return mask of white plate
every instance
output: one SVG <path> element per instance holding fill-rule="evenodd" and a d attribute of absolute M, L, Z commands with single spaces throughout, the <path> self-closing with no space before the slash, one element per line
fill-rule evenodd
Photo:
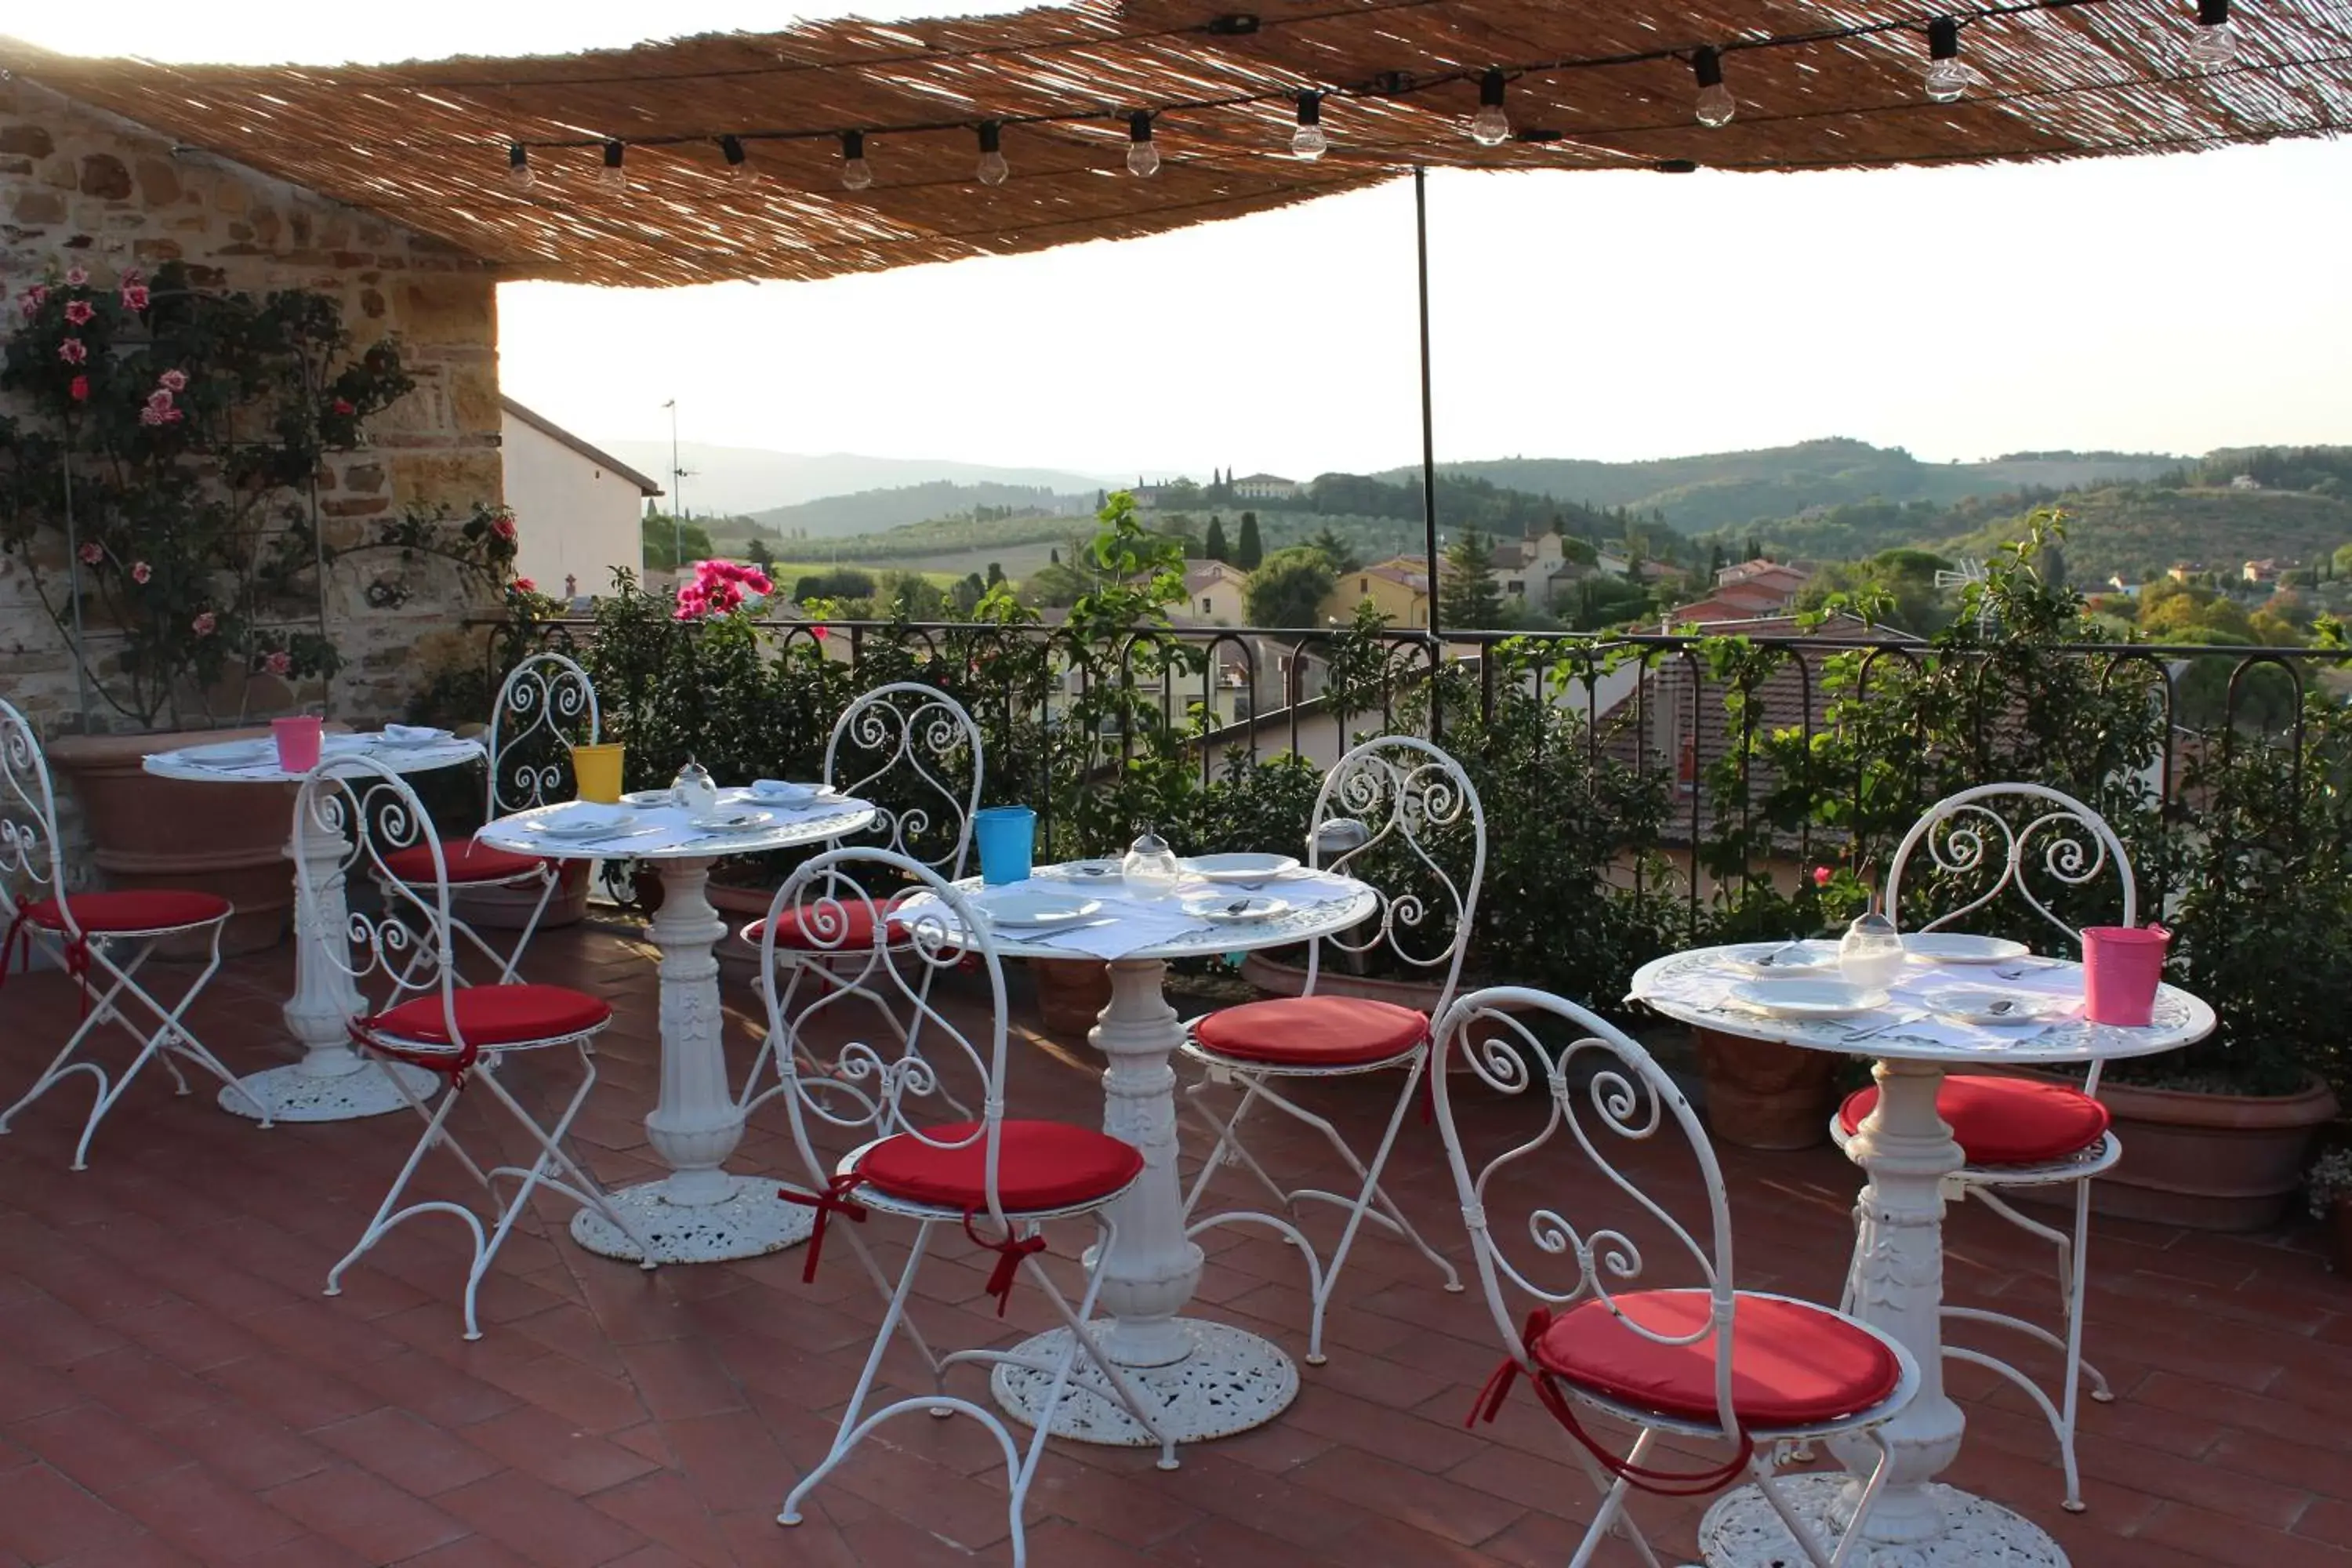
<path fill-rule="evenodd" d="M 1284 900 L 1255 896 L 1196 896 L 1184 900 L 1182 906 L 1189 916 L 1219 924 L 1242 923 L 1262 921 L 1288 912 L 1292 906 Z"/>
<path fill-rule="evenodd" d="M 806 805 L 834 793 L 828 785 L 771 780 L 756 781 L 745 790 L 746 797 L 762 804 L 789 807 Z"/>
<path fill-rule="evenodd" d="M 1122 876 L 1122 861 L 1115 858 L 1076 860 L 1039 868 L 1032 875 L 1040 878 L 1077 882 L 1098 882 L 1118 879 Z"/>
<path fill-rule="evenodd" d="M 1793 1019 L 1836 1019 L 1858 1016 L 1887 1005 L 1889 994 L 1882 989 L 1866 989 L 1839 980 L 1789 979 L 1754 979 L 1735 984 L 1730 991 L 1731 997 L 1751 1008 L 1774 1016 Z"/>
<path fill-rule="evenodd" d="M 690 816 L 688 823 L 698 831 L 710 834 L 734 834 L 756 831 L 773 823 L 773 814 L 761 811 L 720 810 Z"/>
<path fill-rule="evenodd" d="M 2032 949 L 2022 943 L 2010 940 L 1955 932 L 1936 931 L 1904 934 L 1903 941 L 1908 954 L 1932 963 L 1958 964 L 1989 964 L 2004 963 L 2029 956 Z"/>
<path fill-rule="evenodd" d="M 1924 994 L 1920 1000 L 1938 1016 L 1956 1022 L 1990 1026 L 2040 1025 L 2055 1016 L 2050 1006 L 2052 998 L 1991 989 L 1951 988 Z"/>
<path fill-rule="evenodd" d="M 1838 973 L 1838 954 L 1834 942 L 1810 941 L 1795 944 L 1765 942 L 1744 944 L 1728 951 L 1724 957 L 1725 967 L 1752 976 L 1805 978 L 1832 978 Z"/>
<path fill-rule="evenodd" d="M 629 791 L 619 797 L 622 804 L 637 809 L 650 809 L 672 806 L 676 804 L 674 793 L 670 788 Z"/>
<path fill-rule="evenodd" d="M 186 760 L 204 764 L 224 766 L 239 766 L 276 758 L 277 751 L 274 738 L 200 744 L 187 748 L 180 754 Z"/>
<path fill-rule="evenodd" d="M 1014 929 L 1037 929 L 1068 924 L 1096 915 L 1102 907 L 1098 900 L 1053 893 L 1013 892 L 998 895 L 977 905 L 991 923 Z"/>
<path fill-rule="evenodd" d="M 453 732 L 446 730 L 416 728 L 404 730 L 403 733 L 394 733 L 389 729 L 371 738 L 378 744 L 394 748 L 418 748 L 446 744 L 455 740 Z"/>
<path fill-rule="evenodd" d="M 1257 883 L 1281 877 L 1298 868 L 1300 863 L 1293 857 L 1265 853 L 1234 852 L 1194 857 L 1181 862 L 1181 868 L 1211 883 Z"/>
<path fill-rule="evenodd" d="M 530 826 L 535 830 L 555 838 L 587 838 L 602 837 L 625 829 L 629 824 L 628 816 L 614 808 L 596 805 L 575 805 L 561 807 L 531 821 Z"/>

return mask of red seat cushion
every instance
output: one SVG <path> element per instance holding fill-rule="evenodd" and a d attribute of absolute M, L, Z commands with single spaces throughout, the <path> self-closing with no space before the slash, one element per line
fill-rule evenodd
<path fill-rule="evenodd" d="M 1001 1124 L 998 1185 L 1000 1204 L 1006 1212 L 1036 1212 L 1066 1208 L 1111 1196 L 1135 1179 L 1143 1169 L 1143 1156 L 1133 1146 L 1096 1130 L 1057 1121 L 1007 1120 Z M 855 1171 L 862 1182 L 898 1198 L 956 1209 L 983 1209 L 986 1205 L 983 1167 L 986 1141 L 977 1135 L 978 1123 L 967 1121 L 929 1129 L 929 1137 L 944 1142 L 971 1140 L 955 1148 L 940 1148 L 906 1132 L 878 1142 L 861 1155 Z"/>
<path fill-rule="evenodd" d="M 777 947 L 811 951 L 852 952 L 872 946 L 875 906 L 860 898 L 832 905 L 793 906 L 782 910 L 777 917 Z M 744 942 L 757 947 L 763 942 L 768 921 L 762 920 L 749 926 L 741 932 Z M 895 942 L 905 937 L 904 929 L 894 921 L 889 927 L 887 939 Z M 820 933 L 813 937 L 804 926 L 804 918 Z"/>
<path fill-rule="evenodd" d="M 1900 1363 L 1887 1344 L 1836 1312 L 1804 1302 L 1744 1294 L 1738 1296 L 1734 1318 L 1732 1393 L 1735 1412 L 1743 1428 L 1804 1426 L 1875 1406 L 1893 1394 L 1900 1380 Z M 1600 1301 L 1587 1301 L 1556 1319 L 1535 1346 L 1536 1360 L 1563 1379 L 1608 1399 L 1662 1415 L 1710 1423 L 1718 1416 L 1716 1381 L 1717 1341 L 1712 1331 L 1685 1345 L 1659 1345 L 1622 1322 Z M 1619 1294 L 1615 1302 L 1633 1321 L 1654 1332 L 1686 1336 L 1711 1321 L 1712 1297 L 1698 1289 Z"/>
<path fill-rule="evenodd" d="M 1347 1067 L 1383 1061 L 1405 1053 L 1428 1037 L 1428 1016 L 1412 1008 L 1385 1002 L 1332 996 L 1276 998 L 1223 1009 L 1200 1019 L 1192 1030 L 1199 1045 L 1217 1054 L 1240 1060 L 1296 1067 Z"/>
<path fill-rule="evenodd" d="M 442 840 L 441 848 L 446 865 L 446 879 L 452 884 L 505 881 L 539 872 L 545 864 L 541 858 L 495 847 L 471 838 Z M 430 845 L 419 844 L 384 855 L 382 861 L 387 872 L 405 883 L 430 883 L 435 873 Z"/>
<path fill-rule="evenodd" d="M 1937 1100 L 1938 1115 L 1952 1128 L 1968 1165 L 1987 1167 L 2038 1165 L 2063 1160 L 2095 1146 L 2110 1126 L 2109 1109 L 2095 1099 L 2068 1086 L 2015 1078 L 1987 1076 L 1951 1076 L 1940 1085 Z M 1857 1091 L 1843 1101 L 1839 1117 L 1842 1130 L 1851 1137 L 1876 1106 L 1878 1090 L 1873 1086 Z"/>
<path fill-rule="evenodd" d="M 227 900 L 205 893 L 166 889 L 89 892 L 69 895 L 70 912 L 75 924 L 84 932 L 121 934 L 168 930 L 201 924 L 230 916 L 235 908 Z M 54 899 L 26 905 L 22 917 L 32 925 L 51 931 L 66 931 L 66 912 Z"/>
<path fill-rule="evenodd" d="M 611 1019 L 612 1008 L 600 998 L 567 987 L 532 984 L 467 986 L 455 992 L 454 1005 L 458 1032 L 466 1043 L 478 1047 L 519 1044 L 565 1038 L 599 1026 Z M 397 1005 L 367 1020 L 365 1026 L 373 1033 L 397 1039 L 446 1047 L 457 1044 L 450 1039 L 441 994 L 436 991 Z"/>

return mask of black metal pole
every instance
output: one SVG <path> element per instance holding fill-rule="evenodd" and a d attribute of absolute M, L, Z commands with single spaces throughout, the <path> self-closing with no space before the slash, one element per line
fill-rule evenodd
<path fill-rule="evenodd" d="M 1413 171 L 1416 222 L 1424 530 L 1424 545 L 1428 587 L 1428 628 L 1433 639 L 1438 637 L 1439 550 L 1434 468 L 1425 167 L 1417 165 Z"/>

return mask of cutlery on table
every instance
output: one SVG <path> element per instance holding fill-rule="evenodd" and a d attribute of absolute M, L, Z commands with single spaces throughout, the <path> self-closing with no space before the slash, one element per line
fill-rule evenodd
<path fill-rule="evenodd" d="M 1916 1010 L 1901 1014 L 1884 1023 L 1862 1029 L 1849 1031 L 1845 1037 L 1847 1043 L 1871 1038 L 1921 1021 L 1928 1016 L 1927 1010 Z"/>
<path fill-rule="evenodd" d="M 600 850 L 625 840 L 662 831 L 659 826 L 646 826 L 627 830 L 583 843 L 579 847 L 593 850 Z"/>

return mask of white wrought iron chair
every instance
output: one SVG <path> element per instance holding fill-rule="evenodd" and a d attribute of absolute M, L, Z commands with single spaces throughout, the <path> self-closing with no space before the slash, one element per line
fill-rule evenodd
<path fill-rule="evenodd" d="M 899 682 L 882 685 L 853 700 L 839 716 L 827 741 L 823 783 L 840 795 L 874 801 L 877 816 L 864 832 L 901 858 L 955 880 L 963 877 L 985 770 L 982 732 L 966 710 L 950 696 L 926 684 Z M 772 952 L 785 979 L 781 1005 L 789 1013 L 801 985 L 836 987 L 849 984 L 826 943 L 800 930 L 801 910 L 785 905 L 775 917 L 786 922 L 769 942 L 769 918 L 750 923 L 739 934 L 745 945 Z M 888 898 L 851 909 L 851 919 L 879 910 L 887 924 Z M 851 931 L 851 947 L 862 950 L 866 933 Z M 871 996 L 866 999 L 888 1013 L 886 998 Z M 761 1065 L 754 1062 L 752 1082 L 759 1079 Z"/>
<path fill-rule="evenodd" d="M 1573 1442 L 1570 1450 L 1601 1497 L 1570 1568 L 1582 1568 L 1612 1532 L 1623 1534 L 1650 1568 L 1659 1561 L 1626 1508 L 1633 1490 L 1685 1498 L 1709 1494 L 1748 1476 L 1811 1563 L 1832 1568 L 1853 1554 L 1890 1465 L 1880 1428 L 1902 1411 L 1919 1383 L 1916 1363 L 1895 1340 L 1843 1312 L 1784 1296 L 1736 1289 L 1725 1180 L 1697 1115 L 1643 1047 L 1579 1005 L 1531 988 L 1495 987 L 1464 995 L 1438 1016 L 1433 1079 L 1437 1121 L 1484 1291 L 1507 1354 L 1473 1403 L 1469 1424 L 1493 1420 L 1521 1376 Z M 1850 1453 L 1871 1460 L 1839 1541 L 1823 1541 L 1784 1497 L 1776 1458 L 1791 1446 L 1822 1438 L 1848 1439 Z M 1475 1168 L 1449 1095 L 1448 1060 L 1458 1054 L 1489 1090 L 1543 1096 L 1542 1119 L 1516 1118 Z M 1706 1228 L 1696 1236 L 1645 1191 L 1644 1181 L 1694 1177 L 1707 1204 Z M 1650 1461 L 1662 1433 L 1730 1446 L 1730 1457 L 1708 1469 L 1665 1469 Z M 1576 1190 L 1591 1208 L 1555 1206 L 1530 1182 L 1559 1175 L 1585 1178 Z M 1637 1429 L 1622 1452 L 1588 1426 L 1580 1408 Z M 1671 1135 L 1654 1154 L 1636 1147 L 1678 1131 L 1691 1160 L 1682 1166 Z M 1527 1248 L 1506 1250 L 1506 1237 L 1524 1226 Z M 1564 1130 L 1575 1148 L 1547 1152 Z"/>
<path fill-rule="evenodd" d="M 1092 1216 L 1107 1253 L 1113 1223 L 1106 1209 L 1145 1169 L 1136 1148 L 1089 1126 L 1005 1117 L 1007 1006 L 1002 969 L 987 928 L 940 875 L 908 857 L 869 847 L 822 853 L 793 874 L 771 904 L 761 975 L 773 1050 L 785 1081 L 761 1097 L 782 1093 L 811 1192 L 782 1191 L 817 1210 L 803 1275 L 813 1280 L 830 1217 L 862 1222 L 874 1211 L 915 1221 L 915 1240 L 894 1284 L 853 1227 L 847 1238 L 887 1305 L 828 1454 L 790 1489 L 778 1522 L 798 1524 L 805 1499 L 878 1426 L 912 1411 L 971 1416 L 997 1439 L 1007 1465 L 1013 1563 L 1026 1563 L 1023 1509 L 1054 1417 L 1082 1355 L 1129 1414 L 1160 1442 L 1162 1468 L 1176 1467 L 1175 1444 L 1087 1330 L 1101 1277 L 1090 1268 L 1082 1299 L 1074 1308 L 1040 1263 L 1045 1221 Z M 1024 1269 L 1070 1331 L 1066 1350 L 1055 1360 L 982 1348 L 937 1354 L 908 1317 L 911 1291 L 936 1231 L 955 1226 L 999 1259 L 984 1289 L 1003 1307 Z M 949 1369 L 962 1363 L 1024 1367 L 1051 1380 L 1024 1451 L 996 1410 L 946 1392 Z M 843 973 L 843 984 L 807 992 L 797 1012 L 786 1012 L 772 933 L 794 928 Z M 929 1366 L 935 1392 L 868 1409 L 888 1346 L 902 1331 Z M 969 1030 L 933 1003 L 931 978 L 940 969 L 969 963 L 987 977 L 987 1016 Z M 877 1044 L 858 1032 L 875 1010 L 848 1005 L 856 994 L 886 997 L 906 1027 Z M 984 1109 L 978 1120 L 934 1121 L 955 1077 Z M 903 879 L 913 898 L 893 904 L 871 887 Z M 857 1145 L 830 1163 L 818 1141 Z"/>
<path fill-rule="evenodd" d="M 160 1058 L 181 1096 L 190 1091 L 175 1058 L 184 1058 L 235 1089 L 237 1080 L 189 1028 L 185 1016 L 219 968 L 221 931 L 234 910 L 229 900 L 209 893 L 168 889 L 69 892 L 52 783 L 36 731 L 19 710 L 0 700 L 0 914 L 7 922 L 0 945 L 0 982 L 14 960 L 28 964 L 35 942 L 58 961 L 79 990 L 83 1008 L 77 1027 L 27 1090 L 0 1115 L 0 1136 L 26 1107 L 77 1074 L 89 1074 L 97 1094 L 76 1145 L 70 1169 L 86 1170 L 89 1149 L 100 1124 L 151 1059 Z M 170 1003 L 152 992 L 141 973 L 163 942 L 194 935 L 207 943 L 204 966 Z M 103 1025 L 117 1024 L 140 1043 L 133 1059 L 117 1074 L 84 1054 Z M 268 1107 L 255 1102 L 261 1126 L 271 1126 Z"/>
<path fill-rule="evenodd" d="M 387 894 L 381 916 L 354 914 L 345 933 L 315 933 L 323 952 L 348 947 L 347 969 L 359 984 L 380 973 L 386 984 L 384 1004 L 350 1026 L 354 1046 L 375 1061 L 421 1067 L 447 1079 L 448 1090 L 429 1106 L 397 1073 L 386 1073 L 424 1123 L 422 1132 L 358 1242 L 331 1270 L 324 1293 L 337 1296 L 344 1273 L 394 1227 L 423 1214 L 447 1214 L 460 1219 L 471 1236 L 472 1256 L 462 1300 L 466 1339 L 478 1339 L 478 1290 L 509 1233 L 542 1186 L 595 1209 L 639 1245 L 646 1269 L 654 1267 L 652 1250 L 563 1145 L 597 1079 L 592 1038 L 611 1021 L 611 1007 L 599 997 L 572 988 L 519 983 L 467 986 L 457 975 L 457 940 L 440 840 L 422 803 L 400 775 L 364 755 L 329 759 L 305 779 L 297 795 L 299 845 L 336 845 L 334 864 L 300 866 L 306 879 L 330 878 L 362 862 Z M 581 1063 L 582 1080 L 551 1126 L 543 1126 L 520 1102 L 499 1068 L 508 1056 L 570 1046 Z M 530 1165 L 481 1164 L 469 1153 L 448 1123 L 476 1084 L 520 1127 L 537 1151 Z M 426 1153 L 444 1145 L 491 1198 L 490 1224 L 464 1204 L 436 1199 L 403 1201 Z M 394 854 L 421 849 L 433 870 L 425 879 L 395 876 L 386 863 Z M 298 918 L 319 919 L 307 901 Z M 501 1178 L 519 1184 L 501 1196 Z"/>
<path fill-rule="evenodd" d="M 562 653 L 540 653 L 524 658 L 506 676 L 492 710 L 487 740 L 486 822 L 566 797 L 571 768 L 569 747 L 575 742 L 594 744 L 601 737 L 599 708 L 592 682 L 582 666 Z M 452 886 L 537 889 L 537 901 L 504 954 L 464 921 L 453 919 L 452 930 L 499 966 L 500 983 L 509 983 L 564 874 L 559 863 L 493 847 L 469 837 L 437 840 L 440 868 Z M 433 878 L 436 867 L 428 847 L 420 843 L 384 857 L 384 868 L 394 878 L 422 885 Z"/>
<path fill-rule="evenodd" d="M 1454 1265 L 1421 1237 L 1381 1185 L 1381 1177 L 1429 1063 L 1431 1017 L 1401 1004 L 1328 994 L 1318 988 L 1326 972 L 1325 942 L 1345 954 L 1389 953 L 1406 970 L 1442 977 L 1433 1012 L 1443 1012 L 1457 986 L 1484 875 L 1486 829 L 1479 797 L 1459 763 L 1438 748 L 1419 739 L 1390 735 L 1350 750 L 1325 779 L 1311 818 L 1307 854 L 1311 867 L 1374 877 L 1392 872 L 1375 917 L 1355 931 L 1319 939 L 1309 947 L 1304 994 L 1230 1007 L 1189 1022 L 1182 1052 L 1209 1070 L 1187 1093 L 1217 1138 L 1185 1199 L 1189 1235 L 1222 1224 L 1264 1223 L 1293 1241 L 1307 1260 L 1313 1305 L 1307 1360 L 1321 1365 L 1325 1314 L 1359 1232 L 1367 1219 L 1406 1239 L 1439 1269 L 1450 1292 L 1463 1288 Z M 1242 1142 L 1243 1121 L 1264 1103 L 1321 1132 L 1354 1176 L 1353 1194 L 1282 1186 Z M 1286 1091 L 1297 1083 L 1399 1069 L 1404 1074 L 1393 1109 L 1370 1162 L 1360 1158 L 1328 1119 L 1302 1106 Z M 1229 1161 L 1254 1175 L 1288 1215 L 1237 1210 L 1191 1219 L 1210 1182 Z M 1337 1205 L 1347 1212 L 1343 1230 L 1326 1263 L 1299 1227 L 1300 1204 L 1309 1201 Z M 1238 1082 L 1242 1095 L 1229 1115 L 1221 1118 L 1208 1103 L 1214 1089 Z"/>
<path fill-rule="evenodd" d="M 2120 1160 L 2121 1147 L 2097 1094 L 2102 1063 L 2092 1062 L 2081 1090 L 2039 1079 L 1969 1075 L 1947 1076 L 1938 1091 L 1937 1110 L 1961 1147 L 1966 1163 L 1946 1184 L 1949 1195 L 1970 1199 L 2056 1248 L 2061 1318 L 2060 1332 L 2010 1314 L 1946 1303 L 1944 1318 L 1995 1325 L 2023 1333 L 2063 1355 L 2063 1387 L 2056 1400 L 2013 1365 L 1981 1352 L 1947 1343 L 1945 1356 L 1987 1368 L 2021 1388 L 2047 1418 L 2060 1445 L 2067 1511 L 2083 1512 L 2074 1437 L 2081 1387 L 2102 1404 L 2114 1399 L 2108 1382 L 2082 1354 L 2081 1306 L 2085 1281 L 2091 1181 Z M 2120 923 L 2134 925 L 2137 912 L 2136 879 L 2124 847 L 2109 825 L 2092 808 L 2054 788 L 2025 783 L 2000 783 L 1965 789 L 1936 804 L 1911 827 L 1894 854 L 1883 906 L 1891 920 L 1901 922 L 1903 881 L 1915 853 L 1927 852 L 1927 872 L 1968 883 L 1997 870 L 1990 887 L 1916 929 L 1935 931 L 1990 906 L 2006 889 L 2079 947 L 2080 932 L 2035 894 L 2026 876 L 2029 861 L 2038 858 L 2057 889 L 2085 888 L 2112 868 L 2119 886 Z M 2074 1215 L 2071 1233 L 2021 1214 L 1995 1188 L 2073 1184 Z M 1845 1151 L 1877 1101 L 1874 1086 L 1850 1095 L 1832 1120 L 1832 1136 Z M 1858 1238 L 1854 1268 L 1849 1271 L 1847 1305 L 1851 1307 L 1861 1257 Z"/>

